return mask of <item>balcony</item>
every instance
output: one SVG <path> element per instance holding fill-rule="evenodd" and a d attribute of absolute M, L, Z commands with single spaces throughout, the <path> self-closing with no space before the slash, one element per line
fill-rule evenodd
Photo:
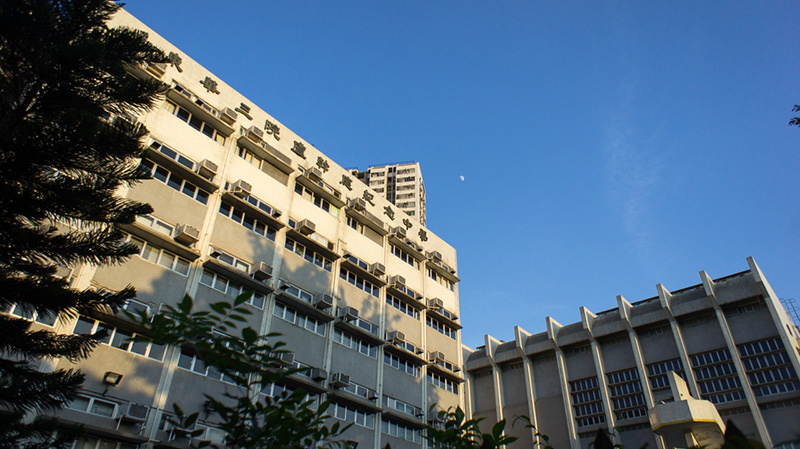
<path fill-rule="evenodd" d="M 264 281 L 260 280 L 259 271 L 251 266 L 247 271 L 233 266 L 221 260 L 215 256 L 216 252 L 212 248 L 212 252 L 207 260 L 203 261 L 203 266 L 208 269 L 241 284 L 246 288 L 265 294 L 273 293 L 274 289 Z"/>
<path fill-rule="evenodd" d="M 335 250 L 335 245 L 327 239 L 314 231 L 315 227 L 313 223 L 308 220 L 303 220 L 299 223 L 289 218 L 289 227 L 287 231 L 287 236 L 303 244 L 307 247 L 324 256 L 331 261 L 335 261 L 341 257 Z"/>
<path fill-rule="evenodd" d="M 423 348 L 416 346 L 409 342 L 403 341 L 394 341 L 390 342 L 388 341 L 384 348 L 386 351 L 394 354 L 401 358 L 408 360 L 417 365 L 423 365 L 428 362 L 424 356 L 425 352 Z"/>
<path fill-rule="evenodd" d="M 342 309 L 337 307 L 337 315 L 339 317 L 334 324 L 335 327 L 351 334 L 374 345 L 381 345 L 385 342 L 380 336 L 379 326 L 365 319 L 357 317 L 346 317 L 340 316 Z"/>
<path fill-rule="evenodd" d="M 437 351 L 429 353 L 427 364 L 428 362 L 428 371 L 435 372 L 457 382 L 463 383 L 466 380 L 460 375 L 461 370 L 460 366 L 443 358 L 444 354 Z"/>
<path fill-rule="evenodd" d="M 191 261 L 198 259 L 202 255 L 199 251 L 193 248 L 186 246 L 175 241 L 174 236 L 175 231 L 173 228 L 173 235 L 171 236 L 160 232 L 151 227 L 145 225 L 136 220 L 134 223 L 119 226 L 121 229 L 154 244 L 174 253 L 179 256 Z"/>
<path fill-rule="evenodd" d="M 263 139 L 263 131 L 253 125 L 249 128 L 243 129 L 242 134 L 236 141 L 239 145 L 251 151 L 261 158 L 267 161 L 285 174 L 290 174 L 294 172 L 291 159 L 267 143 Z"/>

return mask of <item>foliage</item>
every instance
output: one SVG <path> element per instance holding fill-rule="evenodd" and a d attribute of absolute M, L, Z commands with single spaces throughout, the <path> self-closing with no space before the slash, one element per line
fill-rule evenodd
<path fill-rule="evenodd" d="M 132 222 L 136 215 L 152 211 L 148 205 L 120 198 L 114 194 L 121 186 L 130 185 L 145 177 L 133 160 L 143 152 L 140 140 L 146 133 L 145 128 L 109 118 L 150 109 L 163 87 L 158 82 L 140 80 L 126 74 L 126 66 L 164 61 L 164 54 L 146 41 L 146 34 L 126 29 L 110 29 L 104 24 L 119 7 L 105 0 L 9 0 L 0 2 L 0 311 L 6 312 L 15 306 L 15 314 L 45 320 L 57 317 L 63 321 L 108 308 L 115 308 L 136 293 L 130 287 L 116 294 L 74 290 L 56 273 L 58 266 L 97 265 L 120 262 L 136 251 L 135 246 L 120 244 L 118 225 Z M 98 336 L 66 335 L 32 328 L 30 321 L 0 312 L 0 410 L 0 447 L 39 447 L 31 442 L 50 433 L 55 423 L 43 415 L 61 408 L 77 391 L 84 378 L 77 370 L 40 371 L 38 366 L 58 357 L 73 361 L 88 357 Z M 66 443 L 62 440 L 46 444 L 57 447 Z M 40 416 L 34 420 L 26 419 L 26 414 Z"/>
<path fill-rule="evenodd" d="M 330 403 L 326 401 L 314 408 L 315 400 L 309 398 L 302 388 L 284 392 L 275 398 L 258 394 L 262 387 L 274 383 L 280 384 L 293 374 L 304 369 L 281 367 L 280 354 L 287 352 L 284 343 L 277 340 L 278 334 L 259 335 L 252 327 L 243 327 L 237 336 L 232 335 L 251 312 L 245 304 L 252 292 L 240 295 L 233 303 L 222 302 L 210 304 L 209 310 L 195 311 L 193 299 L 187 295 L 176 307 L 167 306 L 148 323 L 149 319 L 143 314 L 137 318 L 144 325 L 149 325 L 154 339 L 160 342 L 183 347 L 191 347 L 206 364 L 220 372 L 236 386 L 234 393 L 226 393 L 221 399 L 205 394 L 207 411 L 216 414 L 216 426 L 227 433 L 226 443 L 229 448 L 275 448 L 312 447 L 322 445 L 345 445 L 335 439 L 348 428 L 336 422 L 329 426 L 326 411 Z M 173 404 L 175 416 L 170 422 L 181 428 L 192 428 L 199 417 L 200 411 L 186 415 L 178 404 Z M 209 442 L 202 442 L 197 447 L 211 446 Z M 185 436 L 198 436 L 196 431 Z"/>
<path fill-rule="evenodd" d="M 466 420 L 465 412 L 459 407 L 438 412 L 438 420 L 442 424 L 436 425 L 427 425 L 425 431 L 425 437 L 433 449 L 491 449 L 512 443 L 518 438 L 504 435 L 506 421 L 502 420 L 493 425 L 491 433 L 485 433 L 481 432 L 479 425 L 483 418 Z"/>
<path fill-rule="evenodd" d="M 520 421 L 524 422 L 526 428 L 530 429 L 534 431 L 534 446 L 538 445 L 542 447 L 541 449 L 554 449 L 549 443 L 549 436 L 538 431 L 533 424 L 529 416 L 525 415 L 521 415 L 516 418 L 513 423 L 512 426 L 516 425 L 517 422 Z"/>
<path fill-rule="evenodd" d="M 789 125 L 792 126 L 800 126 L 800 116 L 798 117 L 794 117 L 789 121 Z M 800 105 L 794 105 L 792 112 L 800 112 Z"/>
<path fill-rule="evenodd" d="M 762 449 L 765 447 L 759 442 L 752 439 L 748 439 L 734 423 L 730 419 L 726 424 L 726 430 L 724 434 L 724 441 L 722 449 Z"/>

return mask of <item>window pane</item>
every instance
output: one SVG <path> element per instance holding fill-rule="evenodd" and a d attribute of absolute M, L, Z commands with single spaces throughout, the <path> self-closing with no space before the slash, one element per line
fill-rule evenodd
<path fill-rule="evenodd" d="M 200 283 L 208 286 L 213 286 L 214 284 L 214 274 L 208 270 L 204 270 L 200 280 Z"/>
<path fill-rule="evenodd" d="M 114 404 L 99 401 L 95 400 L 92 406 L 91 413 L 99 415 L 108 417 L 112 417 L 115 408 Z"/>
<path fill-rule="evenodd" d="M 201 189 L 198 189 L 197 194 L 195 198 L 197 201 L 205 205 L 208 202 L 209 194 Z"/>
<path fill-rule="evenodd" d="M 147 350 L 148 345 L 148 341 L 135 341 L 131 343 L 130 352 L 132 352 L 141 355 L 145 355 Z"/>
<path fill-rule="evenodd" d="M 169 178 L 167 182 L 167 185 L 174 189 L 180 191 L 181 189 L 182 181 L 179 177 L 178 179 L 173 173 Z"/>
<path fill-rule="evenodd" d="M 181 274 L 186 275 L 188 274 L 189 270 L 189 263 L 186 259 L 178 258 L 174 270 Z"/>
<path fill-rule="evenodd" d="M 166 183 L 169 176 L 169 172 L 165 169 L 161 167 L 157 167 L 154 174 L 153 175 L 154 178 Z"/>
<path fill-rule="evenodd" d="M 176 115 L 180 118 L 185 121 L 189 120 L 190 115 L 189 111 L 185 110 L 184 108 L 178 107 Z"/>
<path fill-rule="evenodd" d="M 195 117 L 191 117 L 188 123 L 194 128 L 198 130 L 200 130 L 203 124 L 203 122 L 197 118 Z"/>
<path fill-rule="evenodd" d="M 166 346 L 161 344 L 154 343 L 151 343 L 150 351 L 148 357 L 152 359 L 161 361 L 164 357 Z"/>
<path fill-rule="evenodd" d="M 118 329 L 113 337 L 111 345 L 112 346 L 120 349 L 127 350 L 129 343 L 130 339 L 132 336 L 131 332 L 122 331 Z"/>
<path fill-rule="evenodd" d="M 194 358 L 193 356 L 188 354 L 184 352 L 181 352 L 178 363 L 178 366 L 185 369 L 190 370 L 191 370 Z"/>
<path fill-rule="evenodd" d="M 175 261 L 176 258 L 177 257 L 165 251 L 161 253 L 161 257 L 159 261 L 159 264 L 167 268 L 171 269 Z"/>
<path fill-rule="evenodd" d="M 155 263 L 158 258 L 159 250 L 155 249 L 151 245 L 147 245 L 142 249 L 141 257 L 151 262 Z"/>

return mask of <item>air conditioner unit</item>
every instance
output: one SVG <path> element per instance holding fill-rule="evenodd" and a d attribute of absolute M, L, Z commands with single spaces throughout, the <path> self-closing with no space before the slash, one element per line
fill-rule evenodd
<path fill-rule="evenodd" d="M 339 310 L 339 317 L 345 321 L 352 321 L 358 319 L 359 310 L 353 307 L 344 307 Z"/>
<path fill-rule="evenodd" d="M 271 215 L 272 217 L 277 219 L 278 218 L 282 215 L 282 212 L 279 210 L 273 208 L 272 211 Z"/>
<path fill-rule="evenodd" d="M 198 242 L 200 235 L 200 231 L 192 226 L 184 224 L 177 227 L 174 236 L 174 240 L 186 245 L 191 245 Z"/>
<path fill-rule="evenodd" d="M 406 337 L 404 333 L 400 331 L 391 331 L 386 333 L 387 337 L 386 340 L 390 342 L 396 343 L 400 343 L 406 341 Z"/>
<path fill-rule="evenodd" d="M 350 385 L 350 376 L 344 373 L 334 373 L 331 377 L 331 385 L 336 388 L 346 387 Z"/>
<path fill-rule="evenodd" d="M 296 224 L 295 229 L 297 231 L 304 235 L 309 235 L 315 233 L 315 224 L 308 219 L 304 219 Z"/>
<path fill-rule="evenodd" d="M 435 310 L 439 310 L 444 308 L 444 303 L 442 302 L 444 301 L 439 298 L 433 298 L 428 300 L 428 307 Z"/>
<path fill-rule="evenodd" d="M 169 432 L 169 436 L 168 440 L 171 441 L 180 438 L 188 438 L 191 433 L 195 430 L 195 425 L 191 425 L 190 427 L 182 427 L 176 426 L 166 421 L 164 430 Z"/>
<path fill-rule="evenodd" d="M 458 366 L 454 365 L 453 367 L 453 371 L 456 372 L 460 372 L 461 370 L 462 369 Z"/>
<path fill-rule="evenodd" d="M 386 274 L 386 270 L 384 265 L 380 263 L 376 262 L 377 263 L 370 264 L 368 268 L 368 271 L 372 274 L 378 276 L 382 276 Z"/>
<path fill-rule="evenodd" d="M 323 381 L 327 379 L 327 373 L 324 369 L 318 368 L 312 368 L 308 373 L 309 377 L 313 380 L 318 381 Z"/>
<path fill-rule="evenodd" d="M 146 67 L 147 71 L 154 75 L 158 78 L 161 78 L 165 74 L 167 66 L 166 63 L 148 63 Z"/>
<path fill-rule="evenodd" d="M 240 179 L 232 184 L 230 189 L 233 194 L 240 198 L 244 198 L 250 195 L 252 188 L 250 184 Z"/>
<path fill-rule="evenodd" d="M 434 423 L 441 423 L 445 421 L 439 416 L 439 412 L 435 410 L 430 410 L 428 414 L 428 421 Z"/>
<path fill-rule="evenodd" d="M 419 355 L 424 354 L 425 350 L 424 349 L 420 347 L 416 347 L 415 349 L 415 353 Z"/>
<path fill-rule="evenodd" d="M 256 126 L 252 126 L 246 130 L 246 136 L 251 140 L 257 143 L 260 143 L 263 139 L 263 131 L 257 127 Z"/>
<path fill-rule="evenodd" d="M 258 265 L 254 271 L 252 275 L 253 279 L 260 281 L 265 281 L 271 278 L 273 270 L 271 266 L 262 261 Z"/>
<path fill-rule="evenodd" d="M 443 352 L 439 351 L 430 351 L 429 354 L 428 360 L 431 362 L 435 363 L 444 362 L 445 360 L 445 355 Z"/>
<path fill-rule="evenodd" d="M 289 366 L 293 365 L 295 361 L 295 357 L 294 353 L 288 352 L 285 352 L 277 354 L 277 357 L 280 363 L 285 366 Z"/>
<path fill-rule="evenodd" d="M 442 256 L 441 252 L 437 251 L 431 251 L 427 253 L 427 257 L 434 260 L 434 261 L 438 261 L 441 262 L 442 260 Z"/>
<path fill-rule="evenodd" d="M 333 306 L 333 298 L 330 294 L 320 293 L 314 298 L 313 303 L 316 307 L 321 309 L 325 309 L 329 308 Z"/>
<path fill-rule="evenodd" d="M 389 284 L 392 285 L 397 285 L 401 287 L 405 287 L 406 282 L 404 277 L 399 275 L 392 275 L 388 280 Z"/>
<path fill-rule="evenodd" d="M 393 227 L 390 232 L 396 236 L 404 239 L 407 235 L 406 230 L 404 227 L 397 226 L 399 227 Z"/>
<path fill-rule="evenodd" d="M 203 159 L 197 166 L 196 172 L 201 176 L 207 179 L 211 180 L 217 173 L 218 169 L 218 165 L 208 159 Z"/>
<path fill-rule="evenodd" d="M 348 206 L 353 209 L 357 211 L 366 211 L 366 202 L 364 199 L 360 198 L 355 198 L 350 200 Z"/>
<path fill-rule="evenodd" d="M 123 412 L 121 417 L 123 421 L 136 422 L 145 422 L 147 419 L 149 408 L 148 406 L 132 402 L 127 405 L 128 406 L 123 408 Z"/>
<path fill-rule="evenodd" d="M 308 178 L 317 181 L 321 181 L 322 179 L 322 174 L 321 170 L 315 167 L 311 167 L 311 168 L 306 169 L 305 173 Z"/>
<path fill-rule="evenodd" d="M 378 395 L 377 391 L 373 390 L 369 390 L 369 392 L 367 396 L 368 399 L 373 401 L 379 399 L 380 396 Z"/>
<path fill-rule="evenodd" d="M 230 125 L 234 124 L 238 117 L 238 115 L 232 108 L 224 107 L 220 112 L 220 119 Z"/>

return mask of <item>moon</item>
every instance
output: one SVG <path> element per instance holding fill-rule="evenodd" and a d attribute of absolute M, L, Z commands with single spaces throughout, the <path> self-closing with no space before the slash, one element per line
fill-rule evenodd
<path fill-rule="evenodd" d="M 460 180 L 463 181 L 465 180 L 465 177 L 462 175 L 460 175 Z"/>

